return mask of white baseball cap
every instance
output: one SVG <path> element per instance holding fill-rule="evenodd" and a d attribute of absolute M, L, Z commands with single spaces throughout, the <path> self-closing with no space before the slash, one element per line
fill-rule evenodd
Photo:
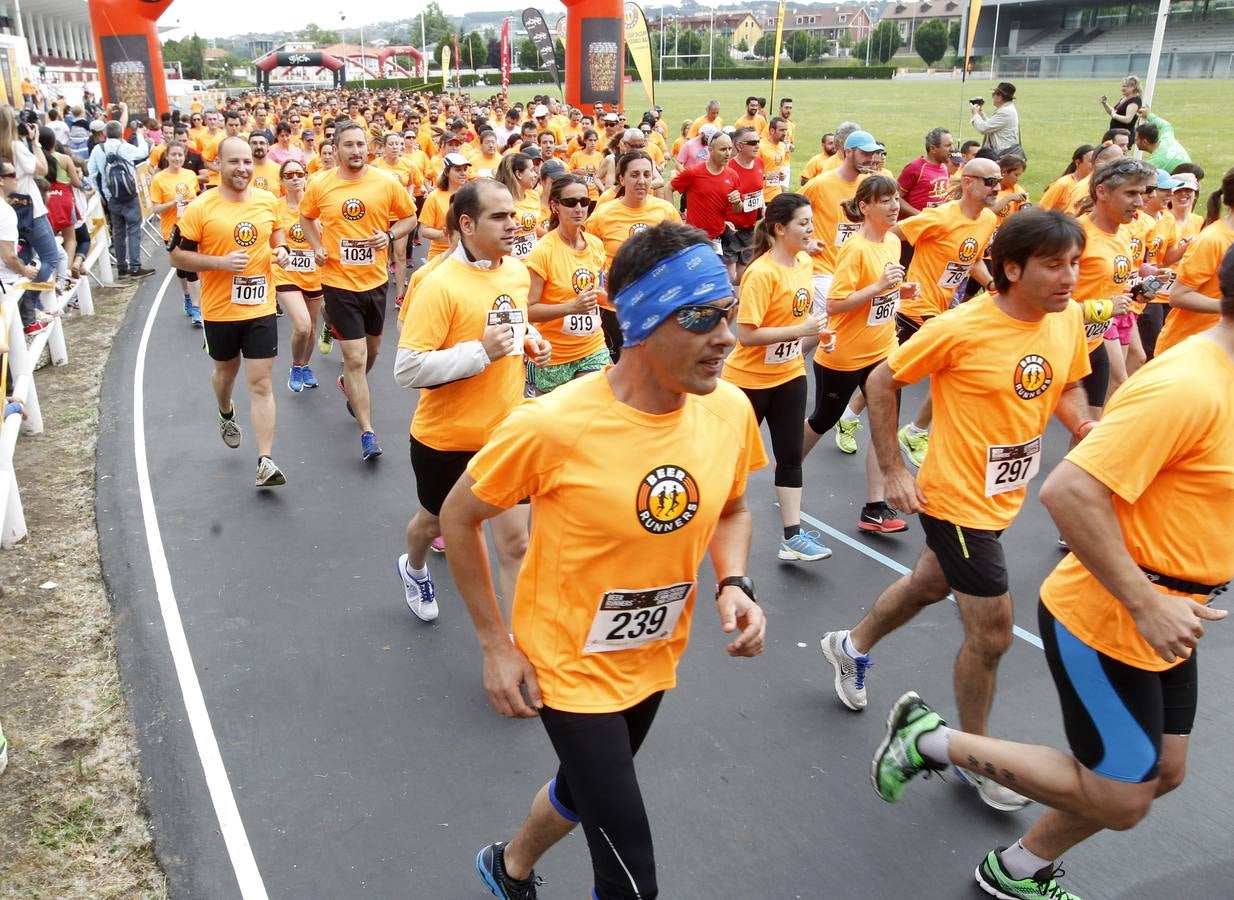
<path fill-rule="evenodd" d="M 452 152 L 446 154 L 443 158 L 445 163 L 449 166 L 458 167 L 472 165 L 464 154 Z"/>
<path fill-rule="evenodd" d="M 549 115 L 549 111 L 546 105 L 541 104 L 536 106 L 533 111 L 533 118 L 545 117 Z"/>

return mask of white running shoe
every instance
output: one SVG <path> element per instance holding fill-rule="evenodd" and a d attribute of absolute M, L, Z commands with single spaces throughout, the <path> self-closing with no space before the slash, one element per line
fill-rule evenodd
<path fill-rule="evenodd" d="M 406 603 L 414 615 L 422 621 L 430 622 L 438 618 L 439 610 L 435 597 L 435 585 L 430 575 L 421 581 L 412 577 L 408 571 L 408 553 L 400 556 L 397 562 L 397 568 L 404 586 Z"/>
<path fill-rule="evenodd" d="M 992 808 L 1005 812 L 1014 812 L 1024 808 L 1034 801 L 984 776 L 958 766 L 953 766 L 954 771 L 961 781 L 975 788 L 983 802 Z"/>
<path fill-rule="evenodd" d="M 849 631 L 837 631 L 825 634 L 820 641 L 820 647 L 824 657 L 834 670 L 834 689 L 837 696 L 846 707 L 854 711 L 860 711 L 866 707 L 867 703 L 865 680 L 866 673 L 872 665 L 868 654 L 854 659 L 843 649 L 843 641 L 848 635 Z"/>

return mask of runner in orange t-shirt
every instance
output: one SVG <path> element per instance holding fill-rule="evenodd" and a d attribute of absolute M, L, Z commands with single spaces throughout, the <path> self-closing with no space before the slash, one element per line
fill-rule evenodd
<path fill-rule="evenodd" d="M 629 344 L 616 366 L 578 380 L 514 410 L 471 461 L 442 509 L 452 573 L 471 615 L 484 653 L 485 686 L 494 707 L 507 717 L 540 717 L 561 763 L 555 778 L 539 790 L 523 828 L 507 843 L 493 843 L 479 850 L 476 869 L 496 896 L 534 896 L 534 864 L 581 821 L 591 854 L 596 896 L 656 896 L 656 867 L 650 829 L 633 762 L 666 691 L 674 687 L 697 599 L 698 567 L 709 551 L 717 575 L 716 606 L 731 656 L 755 656 L 763 650 L 765 621 L 747 572 L 749 521 L 744 495 L 748 473 L 766 463 L 750 404 L 737 388 L 718 379 L 724 356 L 734 343 L 727 321 L 735 306 L 722 262 L 692 228 L 666 223 L 633 237 L 613 263 L 612 283 Z M 493 592 L 481 524 L 530 497 L 534 523 L 509 629 Z M 681 290 L 666 298 L 670 284 Z"/>
<path fill-rule="evenodd" d="M 187 153 L 184 144 L 177 142 L 166 144 L 167 167 L 155 174 L 150 183 L 150 193 L 153 211 L 160 216 L 160 231 L 166 245 L 170 250 L 173 231 L 188 205 L 198 194 L 198 183 L 195 173 L 182 167 Z M 200 303 L 200 284 L 198 272 L 177 270 L 183 294 L 185 315 L 189 317 L 194 327 L 202 327 Z"/>
<path fill-rule="evenodd" d="M 827 307 L 828 323 L 836 335 L 834 348 L 819 347 L 811 362 L 815 380 L 815 407 L 804 428 L 804 455 L 808 455 L 821 437 L 839 423 L 856 391 L 864 392 L 869 374 L 896 348 L 895 313 L 904 287 L 904 268 L 900 263 L 901 241 L 890 231 L 898 219 L 900 191 L 896 182 L 882 174 L 861 180 L 855 195 L 842 206 L 847 218 L 861 227 L 846 240 L 839 253 Z M 887 503 L 877 457 L 869 450 L 866 457 L 867 495 L 857 523 L 860 530 L 896 534 L 909 528 L 901 515 Z"/>
<path fill-rule="evenodd" d="M 996 295 L 983 295 L 925 323 L 912 339 L 898 346 L 869 377 L 866 385 L 874 444 L 886 483 L 887 500 L 897 509 L 918 514 L 927 544 L 913 571 L 886 589 L 853 631 L 829 632 L 822 640 L 823 655 L 833 668 L 836 694 L 847 707 L 860 711 L 866 704 L 865 679 L 872 647 L 927 606 L 954 594 L 964 626 L 964 640 L 955 664 L 956 703 L 963 728 L 977 734 L 986 733 L 999 660 L 1011 644 L 1013 615 L 1002 535 L 1023 505 L 1029 482 L 1040 469 L 1045 429 L 1053 415 L 1072 433 L 1082 437 L 1094 424 L 1085 418 L 1084 395 L 1078 381 L 1089 371 L 1080 310 L 1069 301 L 1084 234 L 1074 221 L 1060 213 L 1034 210 L 1017 214 L 1001 228 L 990 248 Z M 937 411 L 934 444 L 915 480 L 904 465 L 896 435 L 896 391 L 928 376 Z M 1019 809 L 1027 800 L 974 772 L 963 773 L 988 805 L 1005 810 Z"/>
<path fill-rule="evenodd" d="M 904 695 L 893 710 L 873 771 L 882 799 L 897 800 L 908 781 L 920 772 L 974 764 L 998 782 L 1052 807 L 1012 846 L 989 851 L 975 875 L 987 892 L 1003 896 L 1074 897 L 1057 885 L 1059 856 L 1105 827 L 1126 832 L 1145 818 L 1156 800 L 1182 784 L 1198 700 L 1197 646 L 1208 625 L 1226 619 L 1229 610 L 1212 608 L 1234 575 L 1234 531 L 1210 526 L 1227 518 L 1234 496 L 1234 338 L 1234 254 L 1227 252 L 1220 268 L 1221 324 L 1207 333 L 1186 339 L 1184 351 L 1164 354 L 1132 375 L 1111 401 L 1100 425 L 1051 473 L 1039 496 L 1073 550 L 1043 583 L 1037 617 L 1045 654 L 1060 700 L 1071 756 L 1050 749 L 953 731 L 914 693 Z"/>
<path fill-rule="evenodd" d="M 231 395 L 244 356 L 252 421 L 259 455 L 256 480 L 257 488 L 284 485 L 285 477 L 271 458 L 275 421 L 275 402 L 271 384 L 273 362 L 278 352 L 274 292 L 271 287 L 271 262 L 284 266 L 288 259 L 285 235 L 279 224 L 275 198 L 267 192 L 250 188 L 253 160 L 247 141 L 241 138 L 226 138 L 218 144 L 219 186 L 188 205 L 173 234 L 170 261 L 177 269 L 203 273 L 201 299 L 207 352 L 215 363 L 212 384 L 217 398 L 220 435 L 227 447 L 238 448 L 242 437 Z"/>
<path fill-rule="evenodd" d="M 276 294 L 291 322 L 291 363 L 287 385 L 290 391 L 299 393 L 305 388 L 314 389 L 319 385 L 309 363 L 323 298 L 321 280 L 313 247 L 305 235 L 299 209 L 307 181 L 306 166 L 298 160 L 288 158 L 280 168 L 279 180 L 284 195 L 278 201 L 279 220 L 287 236 L 289 258 L 286 266 L 274 268 L 274 281 Z"/>
<path fill-rule="evenodd" d="M 508 256 L 514 237 L 513 198 L 504 186 L 488 178 L 467 183 L 455 195 L 452 214 L 460 231 L 459 247 L 418 287 L 414 311 L 403 323 L 394 374 L 401 387 L 422 389 L 410 427 L 411 459 L 420 507 L 407 527 L 407 552 L 397 562 L 408 606 L 418 618 L 428 622 L 438 617 L 435 589 L 425 561 L 432 541 L 441 534 L 439 516 L 442 503 L 472 457 L 506 415 L 524 399 L 526 360 L 542 366 L 551 359 L 552 348 L 527 321 L 527 301 L 530 277 L 525 264 Z M 494 538 L 499 557 L 503 596 L 511 603 L 527 532 L 526 507 L 510 512 L 494 524 Z"/>
<path fill-rule="evenodd" d="M 784 533 L 778 544 L 778 559 L 812 561 L 829 558 L 832 551 L 821 542 L 818 532 L 803 531 L 800 514 L 803 490 L 801 422 L 805 413 L 807 386 L 801 351 L 803 338 L 828 334 L 828 347 L 834 347 L 834 341 L 826 331 L 826 317 L 812 312 L 812 266 L 806 249 L 813 243 L 812 209 L 809 200 L 798 194 L 782 194 L 767 205 L 764 221 L 756 227 L 752 248 L 755 256 L 742 276 L 739 293 L 741 300 L 737 322 L 738 346 L 725 362 L 724 379 L 740 387 L 749 399 L 759 423 L 767 421 L 776 463 L 774 481 Z M 753 129 L 742 129 L 741 133 L 754 136 Z"/>
<path fill-rule="evenodd" d="M 420 214 L 420 233 L 431 241 L 425 258 L 430 261 L 448 249 L 445 225 L 450 204 L 454 195 L 468 180 L 468 171 L 471 164 L 461 153 L 448 153 L 442 159 L 444 167 L 436 182 L 434 190 L 427 195 Z"/>
<path fill-rule="evenodd" d="M 334 134 L 340 162 L 337 168 L 310 181 L 299 206 L 304 234 L 312 246 L 320 269 L 325 307 L 342 349 L 344 369 L 336 382 L 360 431 L 363 460 L 378 458 L 382 452 L 373 431 L 367 375 L 378 356 L 384 324 L 388 276 L 387 257 L 390 246 L 407 239 L 417 222 L 411 198 L 405 187 L 386 173 L 371 169 L 367 161 L 367 139 L 363 129 L 354 123 L 346 123 Z"/>
<path fill-rule="evenodd" d="M 1227 215 L 1211 223 L 1189 244 L 1178 268 L 1178 278 L 1170 293 L 1169 300 L 1172 310 L 1158 340 L 1157 351 L 1162 353 L 1187 338 L 1216 324 L 1219 305 L 1218 269 L 1230 246 L 1234 244 L 1234 169 L 1230 169 L 1223 177 L 1220 196 Z"/>

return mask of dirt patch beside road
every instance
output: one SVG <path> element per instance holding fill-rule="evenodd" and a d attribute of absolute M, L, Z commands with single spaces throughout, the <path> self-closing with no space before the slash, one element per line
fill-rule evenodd
<path fill-rule="evenodd" d="M 9 744 L 9 766 L 0 779 L 0 885 L 5 896 L 29 898 L 166 898 L 165 878 L 158 867 L 143 804 L 134 730 L 117 669 L 111 612 L 101 572 L 95 514 L 95 460 L 100 383 L 110 347 L 135 287 L 95 291 L 96 316 L 65 320 L 69 364 L 35 374 L 46 428 L 43 434 L 20 438 L 15 461 L 30 536 L 15 549 L 0 553 L 0 716 Z"/>

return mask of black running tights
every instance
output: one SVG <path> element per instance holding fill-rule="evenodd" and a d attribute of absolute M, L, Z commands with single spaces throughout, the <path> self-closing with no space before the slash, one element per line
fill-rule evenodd
<path fill-rule="evenodd" d="M 802 420 L 804 415 L 808 389 L 806 377 L 803 375 L 781 385 L 761 389 L 741 388 L 752 404 L 757 422 L 767 421 L 776 465 L 773 483 L 778 487 L 799 488 L 803 486 L 802 462 L 803 450 Z"/>

